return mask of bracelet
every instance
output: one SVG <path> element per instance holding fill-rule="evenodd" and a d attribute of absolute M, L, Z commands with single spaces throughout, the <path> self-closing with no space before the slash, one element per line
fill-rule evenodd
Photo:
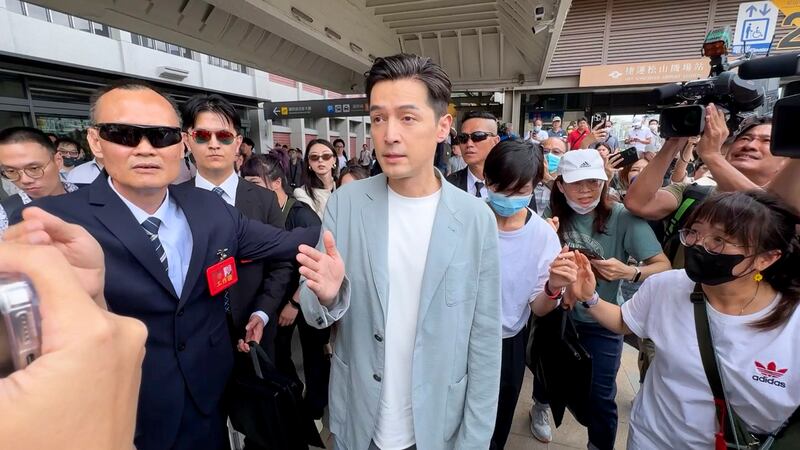
<path fill-rule="evenodd" d="M 591 308 L 597 305 L 600 299 L 599 294 L 595 291 L 591 298 L 582 302 L 581 303 L 584 308 Z"/>
<path fill-rule="evenodd" d="M 565 288 L 563 287 L 557 291 L 553 293 L 552 294 L 549 288 L 549 279 L 545 284 L 544 288 L 544 292 L 547 297 L 552 300 L 556 300 L 560 299 L 563 295 Z"/>
<path fill-rule="evenodd" d="M 289 304 L 293 306 L 294 308 L 299 310 L 300 308 L 300 304 L 297 302 L 293 300 L 295 299 L 290 298 L 289 300 Z"/>

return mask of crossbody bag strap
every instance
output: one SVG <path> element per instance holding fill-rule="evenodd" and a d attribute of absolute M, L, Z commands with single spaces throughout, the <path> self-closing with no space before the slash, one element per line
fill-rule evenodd
<path fill-rule="evenodd" d="M 722 383 L 713 344 L 707 310 L 707 300 L 700 283 L 696 283 L 690 298 L 693 304 L 695 325 L 699 350 L 706 377 L 713 394 L 718 426 L 718 430 L 715 435 L 715 450 L 725 450 L 729 447 L 726 437 L 726 431 L 730 432 L 735 443 L 745 445 L 740 448 L 749 448 L 754 443 L 753 438 L 744 428 L 741 421 L 734 412 L 730 418 L 728 414 L 729 410 Z"/>

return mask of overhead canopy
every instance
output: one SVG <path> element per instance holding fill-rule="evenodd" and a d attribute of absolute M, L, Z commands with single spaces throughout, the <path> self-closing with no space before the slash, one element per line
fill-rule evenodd
<path fill-rule="evenodd" d="M 457 90 L 472 89 L 488 90 L 543 82 L 554 46 L 572 0 L 208 0 L 35 0 L 34 3 L 172 43 L 341 93 L 362 92 L 363 76 L 374 58 L 404 51 L 431 57 L 445 68 Z"/>

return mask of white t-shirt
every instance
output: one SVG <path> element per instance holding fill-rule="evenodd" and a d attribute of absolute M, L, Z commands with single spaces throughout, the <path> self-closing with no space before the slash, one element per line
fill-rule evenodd
<path fill-rule="evenodd" d="M 415 445 L 414 424 L 412 410 L 412 366 L 422 282 L 434 220 L 442 189 L 427 197 L 411 198 L 401 196 L 388 188 L 388 262 L 389 284 L 388 309 L 384 340 L 385 344 L 385 359 L 381 395 L 374 436 L 375 443 L 381 450 L 400 450 Z"/>
<path fill-rule="evenodd" d="M 498 230 L 502 293 L 502 326 L 503 338 L 514 337 L 526 325 L 531 313 L 530 304 L 543 289 L 549 277 L 549 267 L 560 251 L 561 246 L 557 235 L 551 226 L 534 212 L 528 223 L 518 230 L 507 232 Z"/>
<path fill-rule="evenodd" d="M 714 435 L 717 429 L 713 397 L 703 368 L 695 329 L 693 307 L 689 296 L 695 286 L 683 270 L 673 270 L 649 277 L 631 300 L 622 306 L 623 319 L 629 328 L 640 337 L 653 339 L 657 356 L 648 370 L 644 384 L 635 400 L 631 414 L 628 449 L 688 449 L 706 450 L 714 448 Z M 784 325 L 769 331 L 756 330 L 749 324 L 768 315 L 779 300 L 779 294 L 769 307 L 754 314 L 739 316 L 725 315 L 708 306 L 708 313 L 712 337 L 717 353 L 726 396 L 735 412 L 757 433 L 767 433 L 776 430 L 800 405 L 800 325 L 800 312 L 796 311 Z"/>
<path fill-rule="evenodd" d="M 628 139 L 637 138 L 643 140 L 651 139 L 651 145 L 655 138 L 650 129 L 645 127 L 638 129 L 632 127 L 628 133 Z M 636 146 L 637 152 L 640 156 L 644 152 L 647 145 L 641 142 L 632 142 L 628 145 Z"/>

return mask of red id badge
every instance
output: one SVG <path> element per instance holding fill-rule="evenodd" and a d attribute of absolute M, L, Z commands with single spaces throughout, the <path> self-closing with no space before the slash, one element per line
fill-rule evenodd
<path fill-rule="evenodd" d="M 236 269 L 235 261 L 233 257 L 229 257 L 207 268 L 206 273 L 210 294 L 213 296 L 227 289 L 238 281 L 238 277 Z"/>

